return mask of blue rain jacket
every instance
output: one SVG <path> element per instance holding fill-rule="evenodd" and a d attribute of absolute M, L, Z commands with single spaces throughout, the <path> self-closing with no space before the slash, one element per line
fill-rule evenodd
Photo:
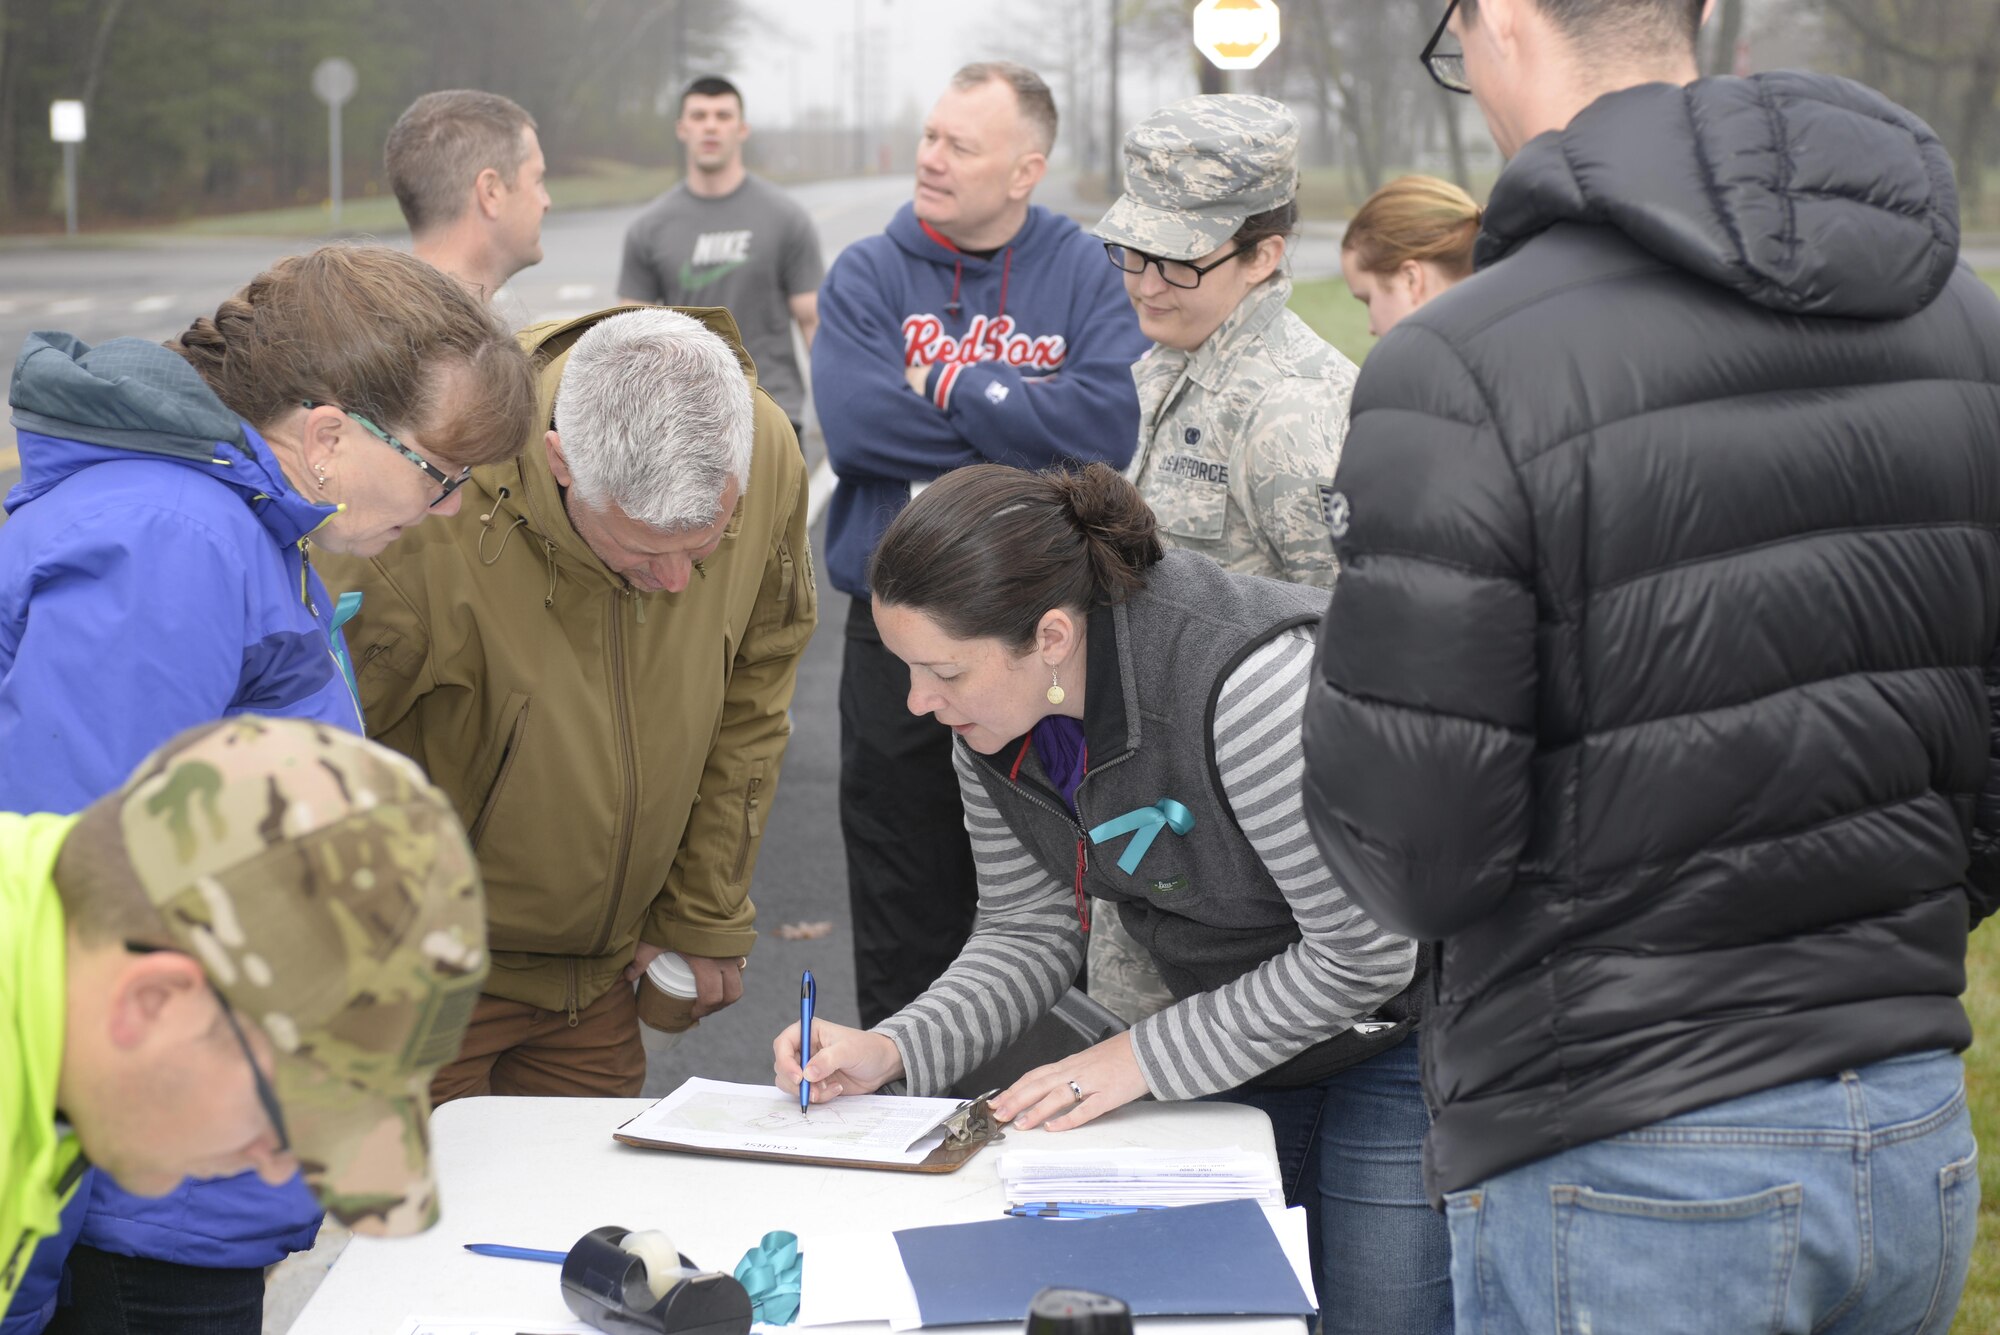
<path fill-rule="evenodd" d="M 224 406 L 183 358 L 159 344 L 120 338 L 92 348 L 66 334 L 36 333 L 23 346 L 9 391 L 23 474 L 4 502 L 10 520 L 0 528 L 0 810 L 73 812 L 119 784 L 151 750 L 187 726 L 240 712 L 304 718 L 362 731 L 336 607 L 310 565 L 303 539 L 335 512 L 294 493 L 265 440 Z M 94 1172 L 81 1232 L 82 1241 L 106 1251 L 211 1267 L 265 1266 L 313 1243 L 321 1211 L 301 1180 L 273 1189 L 252 1175 L 185 1185 L 164 1199 L 135 1198 Z M 53 1303 L 67 1245 L 45 1239 L 1 1333 L 38 1331 Z"/>

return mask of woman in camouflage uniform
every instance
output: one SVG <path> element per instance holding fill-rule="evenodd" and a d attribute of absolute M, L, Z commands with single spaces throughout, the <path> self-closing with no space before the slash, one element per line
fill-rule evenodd
<path fill-rule="evenodd" d="M 1296 224 L 1298 120 L 1285 105 L 1260 96 L 1197 96 L 1152 113 L 1126 135 L 1127 191 L 1096 226 L 1153 347 L 1133 368 L 1141 411 L 1140 439 L 1128 473 L 1157 517 L 1162 543 L 1204 553 L 1234 572 L 1330 588 L 1336 572 L 1326 514 L 1358 369 L 1287 308 L 1293 287 L 1286 261 L 1288 236 Z M 1090 994 L 1130 1023 L 1173 1001 L 1149 962 L 1114 922 L 1106 922 L 1089 943 Z"/>

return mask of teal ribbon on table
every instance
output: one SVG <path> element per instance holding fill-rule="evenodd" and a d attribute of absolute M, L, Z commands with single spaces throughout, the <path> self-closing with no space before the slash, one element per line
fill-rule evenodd
<path fill-rule="evenodd" d="M 1137 832 L 1118 861 L 1119 868 L 1127 875 L 1135 874 L 1140 863 L 1162 827 L 1169 828 L 1178 835 L 1187 836 L 1195 826 L 1195 816 L 1184 806 L 1171 798 L 1163 798 L 1152 805 L 1137 809 L 1092 828 L 1088 836 L 1094 845 L 1127 833 Z"/>
<path fill-rule="evenodd" d="M 757 1247 L 747 1251 L 734 1272 L 734 1277 L 743 1285 L 751 1300 L 753 1321 L 781 1326 L 793 1324 L 799 1312 L 802 1282 L 802 1259 L 796 1235 L 785 1231 L 772 1231 L 765 1234 Z"/>

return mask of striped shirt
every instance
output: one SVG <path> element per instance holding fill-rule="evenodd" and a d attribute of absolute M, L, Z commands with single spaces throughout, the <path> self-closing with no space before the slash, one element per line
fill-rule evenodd
<path fill-rule="evenodd" d="M 1224 798 L 1300 924 L 1302 940 L 1221 988 L 1187 998 L 1133 1026 L 1132 1041 L 1146 1086 L 1157 1099 L 1185 1099 L 1232 1089 L 1347 1028 L 1407 987 L 1415 970 L 1416 944 L 1378 928 L 1333 880 L 1310 837 L 1302 805 L 1302 718 L 1314 648 L 1311 630 L 1296 627 L 1257 649 L 1227 678 L 1215 709 L 1213 742 Z M 990 803 L 968 756 L 960 746 L 954 752 L 979 883 L 979 918 L 973 935 L 952 966 L 916 1001 L 876 1028 L 897 1043 L 911 1093 L 936 1094 L 1011 1043 L 1058 1000 L 1078 971 L 1086 949 L 1069 886 L 1035 860 Z"/>

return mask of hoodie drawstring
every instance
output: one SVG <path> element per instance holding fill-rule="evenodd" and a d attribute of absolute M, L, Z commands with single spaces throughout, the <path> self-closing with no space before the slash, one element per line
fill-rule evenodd
<path fill-rule="evenodd" d="M 1006 314 L 1008 284 L 1011 271 L 1012 248 L 1010 244 L 1005 251 L 1003 261 L 1003 271 L 999 299 L 999 309 L 995 320 L 1004 318 Z"/>
<path fill-rule="evenodd" d="M 545 538 L 544 543 L 548 575 L 548 583 L 545 598 L 545 608 L 552 609 L 557 582 L 557 546 Z"/>
<path fill-rule="evenodd" d="M 953 287 L 951 296 L 945 307 L 947 313 L 955 316 L 961 312 L 960 292 L 962 283 L 963 263 L 961 259 L 955 261 Z"/>

